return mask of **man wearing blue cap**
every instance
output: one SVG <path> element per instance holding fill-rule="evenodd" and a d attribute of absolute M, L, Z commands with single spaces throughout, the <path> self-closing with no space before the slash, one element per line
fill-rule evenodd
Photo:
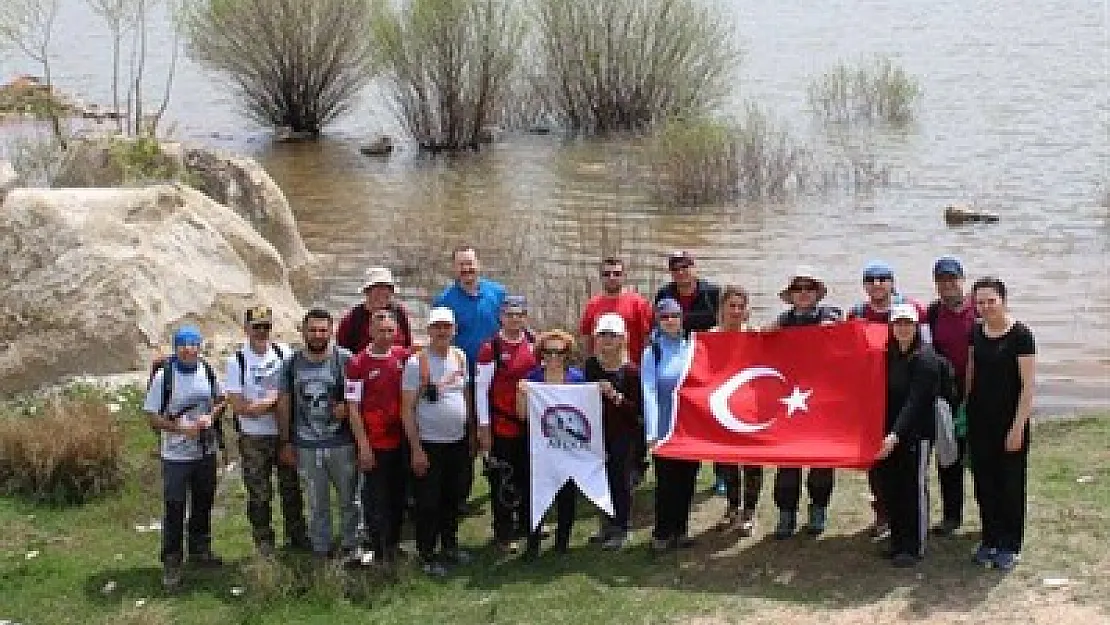
<path fill-rule="evenodd" d="M 932 335 L 935 349 L 952 364 L 959 396 L 964 397 L 971 333 L 978 319 L 974 301 L 964 291 L 965 274 L 961 261 L 953 256 L 941 256 L 934 264 L 933 273 L 938 299 L 930 304 L 924 317 Z M 966 450 L 966 411 L 961 407 L 956 411 L 955 428 L 958 455 L 955 462 L 948 467 L 937 467 L 943 506 L 942 522 L 932 529 L 936 535 L 947 536 L 952 534 L 961 526 L 964 495 L 964 458 Z"/>
<path fill-rule="evenodd" d="M 924 318 L 925 311 L 922 305 L 898 292 L 895 286 L 895 277 L 893 267 L 887 262 L 880 260 L 873 260 L 864 265 L 862 278 L 867 300 L 856 304 L 849 311 L 849 319 L 863 319 L 869 322 L 887 324 L 893 307 L 898 305 L 907 304 L 911 305 L 917 310 L 918 318 Z M 891 532 L 885 503 L 882 498 L 879 486 L 879 473 L 874 469 L 868 471 L 868 481 L 871 492 L 874 520 L 869 530 L 870 535 L 877 539 L 885 538 Z M 931 336 L 927 325 L 922 324 L 919 329 L 922 342 L 930 342 Z"/>
<path fill-rule="evenodd" d="M 199 352 L 204 338 L 195 326 L 183 326 L 173 336 L 174 353 L 155 373 L 149 386 L 143 408 L 148 413 L 151 426 L 160 433 L 160 453 L 162 464 L 164 511 L 161 556 L 163 567 L 163 586 L 170 591 L 178 589 L 182 583 L 183 548 L 186 526 L 185 520 L 187 506 L 189 511 L 187 527 L 189 563 L 203 567 L 218 567 L 223 561 L 213 554 L 211 547 L 211 513 L 217 482 L 217 438 L 215 428 L 218 413 L 223 407 L 222 392 L 208 364 L 201 361 Z"/>

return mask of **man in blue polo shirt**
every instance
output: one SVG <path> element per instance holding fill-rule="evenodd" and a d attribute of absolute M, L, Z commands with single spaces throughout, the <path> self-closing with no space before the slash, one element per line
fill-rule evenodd
<path fill-rule="evenodd" d="M 454 313 L 456 333 L 453 343 L 465 353 L 468 370 L 468 384 L 471 403 L 468 407 L 467 438 L 472 458 L 476 453 L 476 410 L 473 404 L 475 372 L 478 352 L 483 342 L 494 336 L 500 328 L 500 313 L 507 291 L 502 284 L 479 276 L 480 266 L 475 249 L 467 244 L 453 249 L 452 259 L 456 280 L 434 299 L 432 307 L 447 307 Z M 470 476 L 465 481 L 466 485 L 463 501 L 468 501 L 473 478 L 473 461 L 468 466 Z"/>

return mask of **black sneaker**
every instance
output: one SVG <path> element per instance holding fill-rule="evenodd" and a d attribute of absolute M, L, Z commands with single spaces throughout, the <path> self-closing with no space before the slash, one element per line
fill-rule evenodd
<path fill-rule="evenodd" d="M 456 548 L 452 549 L 444 549 L 441 554 L 441 559 L 445 564 L 453 566 L 470 564 L 473 560 L 473 556 L 469 552 Z"/>
<path fill-rule="evenodd" d="M 919 561 L 918 557 L 912 554 L 903 552 L 894 554 L 891 558 L 891 565 L 897 568 L 909 568 L 917 565 Z"/>
<path fill-rule="evenodd" d="M 163 572 L 162 581 L 163 589 L 167 592 L 175 592 L 180 589 L 183 581 L 183 569 L 180 556 L 167 556 L 163 565 Z"/>
<path fill-rule="evenodd" d="M 210 569 L 223 567 L 224 563 L 222 559 L 216 555 L 210 550 L 203 552 L 189 555 L 189 562 L 193 567 Z"/>
<path fill-rule="evenodd" d="M 931 529 L 932 534 L 939 537 L 949 537 L 954 535 L 961 525 L 960 521 L 953 519 L 945 519 Z"/>

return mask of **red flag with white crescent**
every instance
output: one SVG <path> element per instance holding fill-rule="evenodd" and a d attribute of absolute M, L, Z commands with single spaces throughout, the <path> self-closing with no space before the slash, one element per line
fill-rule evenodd
<path fill-rule="evenodd" d="M 827 326 L 792 327 L 768 332 L 695 333 L 693 351 L 686 373 L 676 392 L 674 429 L 654 452 L 663 457 L 758 465 L 869 468 L 883 438 L 886 394 L 886 348 L 888 333 L 886 326 L 855 321 Z"/>

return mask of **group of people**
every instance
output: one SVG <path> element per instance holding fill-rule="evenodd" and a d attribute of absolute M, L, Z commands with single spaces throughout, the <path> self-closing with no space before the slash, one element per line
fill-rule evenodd
<path fill-rule="evenodd" d="M 212 552 L 210 514 L 215 488 L 218 413 L 226 406 L 233 412 L 247 493 L 247 512 L 258 553 L 269 557 L 277 546 L 270 513 L 276 474 L 287 546 L 327 559 L 395 561 L 406 514 L 412 522 L 417 556 L 424 572 L 438 577 L 472 557 L 458 543 L 459 518 L 466 512 L 478 455 L 490 484 L 493 547 L 534 559 L 547 534 L 530 526 L 527 395 L 530 384 L 595 382 L 601 393 L 605 462 L 614 507 L 591 540 L 609 551 L 624 548 L 630 528 L 632 497 L 651 461 L 655 477 L 654 526 L 649 548 L 657 552 L 694 545 L 688 522 L 700 463 L 655 456 L 651 452 L 673 427 L 672 399 L 697 332 L 766 331 L 860 319 L 889 325 L 886 389 L 885 436 L 869 477 L 874 509 L 873 537 L 890 540 L 887 554 L 896 566 L 913 566 L 924 555 L 928 504 L 925 484 L 943 379 L 954 378 L 956 461 L 939 470 L 944 516 L 932 533 L 949 536 L 963 524 L 964 461 L 969 455 L 983 533 L 974 561 L 1009 571 L 1016 563 L 1022 546 L 1035 350 L 1032 332 L 1008 313 L 1005 284 L 995 278 L 981 278 L 965 293 L 965 270 L 957 257 L 943 256 L 932 267 L 938 298 L 926 306 L 899 293 L 890 264 L 869 262 L 861 273 L 866 298 L 846 311 L 826 304 L 827 286 L 813 269 L 798 267 L 779 293 L 787 309 L 760 327 L 750 320 L 749 293 L 738 285 L 719 286 L 698 277 L 696 259 L 688 252 L 674 252 L 667 259 L 671 279 L 650 301 L 625 285 L 625 265 L 618 257 L 600 262 L 601 291 L 587 302 L 576 333 L 558 328 L 537 333 L 529 326 L 529 302 L 482 275 L 474 247 L 453 250 L 454 282 L 433 300 L 426 322 L 427 345 L 415 346 L 409 312 L 395 297 L 396 285 L 389 268 L 369 268 L 362 290 L 365 299 L 335 322 L 328 310 L 307 310 L 300 327 L 304 345 L 297 350 L 271 340 L 273 313 L 262 305 L 245 311 L 246 341 L 228 358 L 222 383 L 199 355 L 202 338 L 196 327 L 183 327 L 174 334 L 174 355 L 154 373 L 144 407 L 161 436 L 165 513 L 162 548 L 163 584 L 171 590 L 181 584 L 184 563 L 218 567 L 222 560 Z M 753 535 L 764 467 L 715 464 L 713 468 L 727 507 L 717 530 Z M 774 476 L 775 539 L 787 539 L 798 533 L 803 467 L 778 467 Z M 810 498 L 804 531 L 815 536 L 825 532 L 836 471 L 810 467 L 804 481 Z M 570 482 L 555 497 L 554 551 L 569 550 L 577 493 Z M 333 539 L 331 493 L 334 488 L 340 513 L 338 545 Z"/>

